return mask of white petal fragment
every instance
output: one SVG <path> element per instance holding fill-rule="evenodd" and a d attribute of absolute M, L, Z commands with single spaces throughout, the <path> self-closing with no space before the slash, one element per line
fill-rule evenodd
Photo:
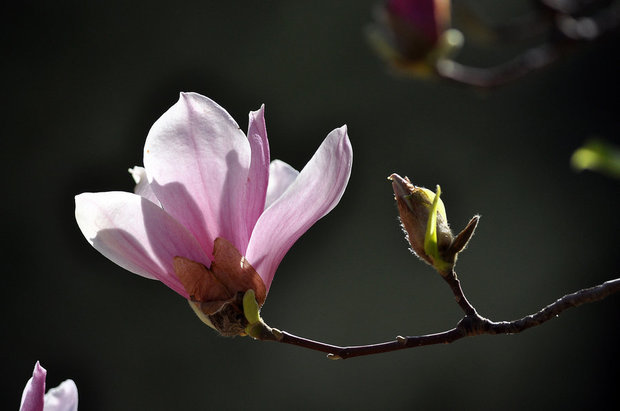
<path fill-rule="evenodd" d="M 288 164 L 280 160 L 277 159 L 271 162 L 269 172 L 269 182 L 267 190 L 267 197 L 265 206 L 265 210 L 267 208 L 284 193 L 297 177 L 299 175 L 299 171 L 298 171 Z"/>
<path fill-rule="evenodd" d="M 161 206 L 158 200 L 150 186 L 148 180 L 145 168 L 138 166 L 128 169 L 136 184 L 134 189 L 134 193 L 151 201 L 159 206 Z"/>
<path fill-rule="evenodd" d="M 48 391 L 44 399 L 44 411 L 78 411 L 78 392 L 76 384 L 73 380 L 68 379 L 64 381 L 58 386 Z"/>

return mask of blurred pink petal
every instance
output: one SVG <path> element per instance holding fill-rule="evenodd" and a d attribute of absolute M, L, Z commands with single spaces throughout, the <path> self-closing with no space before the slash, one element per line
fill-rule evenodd
<path fill-rule="evenodd" d="M 450 0 L 389 0 L 386 5 L 386 9 L 394 19 L 398 19 L 410 25 L 410 29 L 419 31 L 430 43 L 434 43 L 444 29 L 446 16 L 449 20 Z"/>

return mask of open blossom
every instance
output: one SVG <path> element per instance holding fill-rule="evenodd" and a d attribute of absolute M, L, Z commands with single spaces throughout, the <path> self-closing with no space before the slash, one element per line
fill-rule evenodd
<path fill-rule="evenodd" d="M 78 405 L 78 392 L 75 383 L 70 379 L 63 382 L 57 387 L 52 389 L 45 395 L 45 387 L 47 371 L 37 361 L 33 371 L 33 375 L 27 383 L 22 395 L 20 411 L 77 411 Z"/>
<path fill-rule="evenodd" d="M 137 183 L 135 193 L 120 192 L 84 193 L 76 196 L 76 219 L 86 239 L 101 253 L 122 267 L 136 274 L 161 281 L 186 299 L 201 319 L 224 335 L 243 334 L 243 315 L 239 313 L 242 294 L 249 289 L 254 290 L 259 305 L 263 304 L 277 268 L 286 253 L 299 237 L 338 203 L 349 179 L 352 162 L 352 151 L 345 126 L 331 131 L 301 173 L 279 159 L 271 162 L 264 118 L 264 107 L 250 113 L 247 137 L 225 110 L 210 99 L 195 93 L 182 93 L 178 102 L 157 120 L 148 134 L 144 149 L 144 166 L 130 170 Z"/>

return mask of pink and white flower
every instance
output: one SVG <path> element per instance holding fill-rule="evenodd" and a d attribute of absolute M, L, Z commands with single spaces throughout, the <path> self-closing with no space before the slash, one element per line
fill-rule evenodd
<path fill-rule="evenodd" d="M 47 372 L 37 361 L 33 371 L 33 376 L 29 379 L 23 392 L 20 407 L 20 411 L 77 411 L 78 405 L 78 392 L 74 381 L 69 379 L 64 381 L 57 387 L 52 389 L 45 395 L 46 376 Z"/>
<path fill-rule="evenodd" d="M 84 193 L 76 196 L 76 220 L 86 239 L 105 256 L 125 269 L 144 277 L 159 280 L 185 298 L 195 302 L 218 298 L 194 295 L 212 293 L 221 283 L 232 293 L 246 290 L 238 283 L 264 284 L 264 291 L 255 290 L 258 302 L 262 305 L 277 269 L 285 254 L 299 237 L 338 203 L 348 182 L 352 163 L 352 150 L 345 125 L 330 132 L 309 162 L 300 172 L 280 160 L 271 162 L 264 117 L 264 107 L 250 113 L 247 137 L 225 110 L 210 99 L 196 93 L 181 93 L 180 100 L 157 120 L 148 134 L 144 149 L 144 168 L 136 167 L 130 170 L 137 184 L 135 193 L 122 192 Z M 238 271 L 240 267 L 227 260 L 239 254 L 241 272 L 227 274 L 226 270 Z M 248 270 L 257 272 L 257 279 L 246 280 Z M 214 271 L 216 280 L 204 280 L 213 277 L 209 268 Z"/>

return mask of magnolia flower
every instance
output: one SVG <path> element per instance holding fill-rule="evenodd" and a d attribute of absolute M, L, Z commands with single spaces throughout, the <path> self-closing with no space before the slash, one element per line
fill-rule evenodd
<path fill-rule="evenodd" d="M 149 132 L 144 149 L 144 168 L 136 167 L 130 170 L 137 184 L 135 193 L 120 192 L 84 193 L 76 196 L 76 220 L 86 239 L 105 256 L 125 269 L 147 278 L 157 279 L 188 300 L 196 313 L 203 321 L 224 335 L 243 335 L 245 323 L 241 302 L 244 292 L 254 290 L 259 307 L 263 304 L 277 268 L 286 253 L 299 237 L 338 203 L 348 182 L 352 163 L 352 150 L 345 126 L 331 131 L 301 173 L 279 159 L 271 162 L 264 118 L 264 106 L 250 114 L 247 138 L 227 112 L 210 99 L 195 93 L 182 93 L 178 102 L 157 120 Z"/>
<path fill-rule="evenodd" d="M 78 394 L 75 382 L 69 379 L 64 381 L 57 387 L 52 389 L 45 395 L 45 385 L 47 372 L 37 361 L 33 371 L 33 376 L 29 379 L 23 392 L 20 407 L 20 411 L 76 411 L 78 406 Z"/>

